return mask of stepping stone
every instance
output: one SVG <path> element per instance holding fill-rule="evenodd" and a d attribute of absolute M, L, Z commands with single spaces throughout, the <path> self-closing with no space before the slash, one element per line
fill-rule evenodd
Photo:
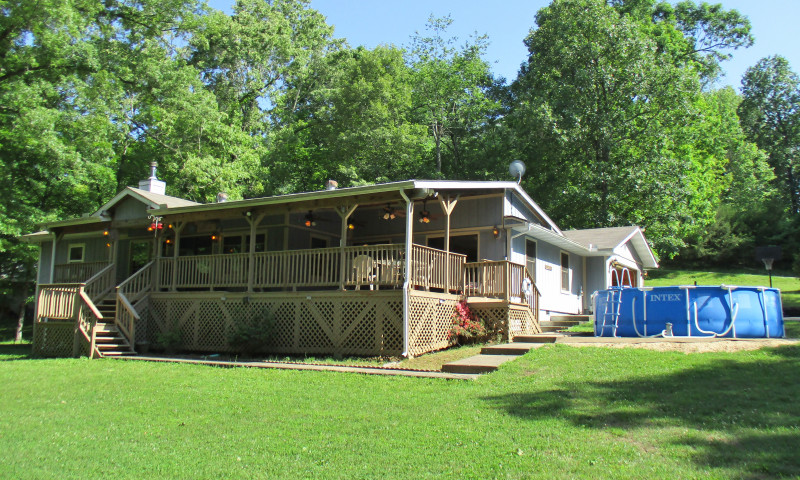
<path fill-rule="evenodd" d="M 446 364 L 442 366 L 442 371 L 453 373 L 465 373 L 472 374 L 493 372 L 497 370 L 498 366 L 506 362 L 519 358 L 515 355 L 481 355 L 466 358 Z"/>
<path fill-rule="evenodd" d="M 523 355 L 532 349 L 541 347 L 545 345 L 545 343 L 535 343 L 516 342 L 508 344 L 496 345 L 481 348 L 481 355 Z"/>

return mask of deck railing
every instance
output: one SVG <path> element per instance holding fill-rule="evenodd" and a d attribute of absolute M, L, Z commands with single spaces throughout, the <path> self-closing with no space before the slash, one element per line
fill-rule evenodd
<path fill-rule="evenodd" d="M 109 265 L 109 261 L 103 261 L 99 262 L 81 262 L 61 264 L 56 264 L 53 271 L 54 275 L 53 283 L 80 283 L 85 282 L 99 272 Z"/>
<path fill-rule="evenodd" d="M 463 273 L 466 260 L 465 255 L 448 252 L 424 246 L 414 245 L 412 253 L 412 270 L 410 282 L 414 286 L 421 286 L 427 289 L 434 288 L 441 289 L 445 291 L 461 291 L 463 283 Z"/>
<path fill-rule="evenodd" d="M 502 299 L 522 303 L 529 304 L 532 309 L 538 308 L 538 302 L 539 292 L 525 266 L 507 261 L 480 261 L 465 264 L 465 295 L 470 296 L 477 296 Z"/>
<path fill-rule="evenodd" d="M 89 345 L 90 358 L 96 354 L 94 328 L 98 320 L 103 318 L 87 291 L 87 285 L 90 289 L 96 284 L 103 284 L 106 273 L 104 272 L 93 277 L 91 283 L 64 284 L 46 284 L 40 285 L 40 292 L 37 301 L 37 315 L 35 321 L 34 329 L 46 328 L 51 323 L 71 324 L 76 326 L 72 350 L 72 355 L 78 355 L 80 351 L 80 335 Z M 35 351 L 38 346 L 34 345 Z"/>

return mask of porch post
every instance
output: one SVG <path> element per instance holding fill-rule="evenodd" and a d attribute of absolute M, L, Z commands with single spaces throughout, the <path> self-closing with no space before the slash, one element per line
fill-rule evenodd
<path fill-rule="evenodd" d="M 53 232 L 53 239 L 51 253 L 50 271 L 49 278 L 49 283 L 54 283 L 54 271 L 56 258 L 58 235 L 56 232 Z"/>
<path fill-rule="evenodd" d="M 340 290 L 345 290 L 345 280 L 346 276 L 345 272 L 346 266 L 345 251 L 348 227 L 348 220 L 352 213 L 354 212 L 358 205 L 354 204 L 355 205 L 343 205 L 337 208 L 336 211 L 341 218 L 340 257 Z"/>
<path fill-rule="evenodd" d="M 410 305 L 410 294 L 413 264 L 412 260 L 413 248 L 413 230 L 414 208 L 414 202 L 407 196 L 403 190 L 400 190 L 400 194 L 406 202 L 406 227 L 405 250 L 405 279 L 403 287 L 403 351 L 401 355 L 405 357 L 409 357 L 409 340 L 410 331 L 409 327 Z"/>
<path fill-rule="evenodd" d="M 444 243 L 446 254 L 445 279 L 445 291 L 449 292 L 451 286 L 450 282 L 451 276 L 450 265 L 450 228 L 451 214 L 459 199 L 460 195 L 457 195 L 455 199 L 451 201 L 450 197 L 448 194 L 445 201 L 439 196 L 439 201 L 443 210 L 446 215 L 446 225 Z"/>
<path fill-rule="evenodd" d="M 256 240 L 256 231 L 257 227 L 263 219 L 266 214 L 262 213 L 252 220 L 250 216 L 245 216 L 250 225 L 250 239 L 248 263 L 248 285 L 247 289 L 248 293 L 252 293 L 254 288 L 254 283 L 255 265 L 254 260 Z"/>
<path fill-rule="evenodd" d="M 175 242 L 173 250 L 173 255 L 172 278 L 170 287 L 170 291 L 176 291 L 176 287 L 178 270 L 178 256 L 180 245 L 180 234 L 186 222 L 175 222 L 174 226 L 175 236 Z"/>

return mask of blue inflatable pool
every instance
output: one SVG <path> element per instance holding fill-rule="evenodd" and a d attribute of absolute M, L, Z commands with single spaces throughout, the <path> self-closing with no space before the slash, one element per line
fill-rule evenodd
<path fill-rule="evenodd" d="M 693 337 L 764 338 L 784 337 L 784 329 L 782 309 L 779 290 L 774 288 L 727 286 L 710 286 L 640 287 L 615 287 L 595 293 L 593 297 L 595 320 L 595 335 L 601 337 L 653 337 L 660 336 Z"/>

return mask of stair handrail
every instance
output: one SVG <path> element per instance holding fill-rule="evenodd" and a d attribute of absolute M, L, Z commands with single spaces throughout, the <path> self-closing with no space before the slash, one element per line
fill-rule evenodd
<path fill-rule="evenodd" d="M 86 290 L 93 303 L 94 302 L 100 299 L 105 295 L 113 291 L 115 287 L 115 265 L 111 263 L 96 273 L 84 283 L 85 290 Z"/>
<path fill-rule="evenodd" d="M 534 318 L 538 318 L 539 301 L 541 293 L 536 284 L 526 265 L 524 268 L 524 278 L 530 281 L 532 287 L 532 291 L 531 296 L 533 300 L 532 302 L 526 298 L 529 307 L 534 314 Z"/>
<path fill-rule="evenodd" d="M 99 353 L 96 348 L 96 325 L 98 320 L 103 320 L 103 316 L 90 297 L 86 292 L 86 284 L 82 284 L 79 288 L 78 297 L 82 303 L 77 309 L 77 316 L 76 320 L 78 325 L 78 329 L 90 346 L 89 355 L 90 359 L 94 358 L 95 354 Z M 85 310 L 87 307 L 91 315 L 86 315 Z"/>
<path fill-rule="evenodd" d="M 141 318 L 131 302 L 145 298 L 152 291 L 153 285 L 153 278 L 152 271 L 155 260 L 148 263 L 116 287 L 116 315 L 115 322 L 118 329 L 126 338 L 132 347 L 135 343 L 135 323 Z"/>

